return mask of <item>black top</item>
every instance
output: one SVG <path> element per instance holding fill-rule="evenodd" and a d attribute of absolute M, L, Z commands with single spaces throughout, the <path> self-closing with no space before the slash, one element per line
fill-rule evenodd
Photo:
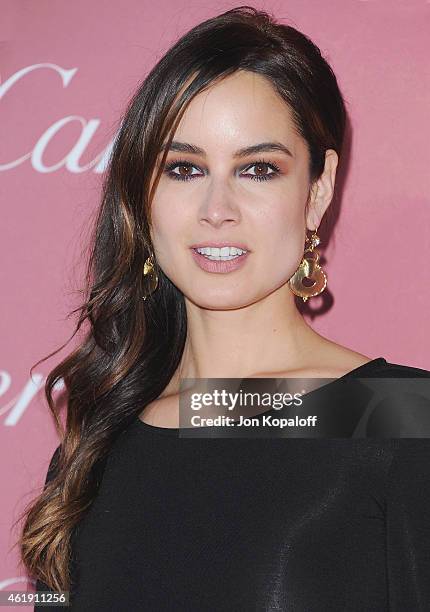
<path fill-rule="evenodd" d="M 71 608 L 79 612 L 165 611 L 190 612 L 262 612 L 279 610 L 291 612 L 410 612 L 430 610 L 430 439 L 416 439 L 427 425 L 421 403 L 421 421 L 413 405 L 404 402 L 402 427 L 406 437 L 399 439 L 376 428 L 379 435 L 304 439 L 287 438 L 189 439 L 178 437 L 178 430 L 147 425 L 137 417 L 117 438 L 108 457 L 95 501 L 76 530 L 71 597 Z M 327 385 L 332 390 L 357 376 L 422 379 L 430 385 L 430 371 L 389 363 L 380 356 Z M 49 590 L 40 580 L 36 590 Z"/>

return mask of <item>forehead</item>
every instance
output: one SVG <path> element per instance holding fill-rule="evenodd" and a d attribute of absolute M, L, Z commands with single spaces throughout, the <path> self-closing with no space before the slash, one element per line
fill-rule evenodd
<path fill-rule="evenodd" d="M 297 133 L 293 122 L 291 109 L 275 90 L 270 82 L 262 76 L 248 71 L 238 71 L 211 85 L 206 91 L 199 93 L 191 100 L 182 117 L 173 138 L 202 146 L 206 151 L 230 147 L 235 149 L 256 142 L 272 140 L 283 141 L 294 154 L 294 149 L 300 146 L 300 137 Z"/>

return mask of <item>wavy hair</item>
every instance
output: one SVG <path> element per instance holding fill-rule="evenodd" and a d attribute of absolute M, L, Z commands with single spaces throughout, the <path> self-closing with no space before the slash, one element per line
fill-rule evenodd
<path fill-rule="evenodd" d="M 325 150 L 331 148 L 341 155 L 346 117 L 345 104 L 334 73 L 316 45 L 296 28 L 276 22 L 272 14 L 245 5 L 234 8 L 199 24 L 184 35 L 169 49 L 139 85 L 122 116 L 103 180 L 101 200 L 93 228 L 81 305 L 68 316 L 78 313 L 74 334 L 62 347 L 41 361 L 57 353 L 81 330 L 83 337 L 78 347 L 48 373 L 44 390 L 60 439 L 55 459 L 55 473 L 35 500 L 24 510 L 19 542 L 21 560 L 29 574 L 56 590 L 68 590 L 71 585 L 70 565 L 74 530 L 97 494 L 97 467 L 101 466 L 116 438 L 141 412 L 146 405 L 161 395 L 177 369 L 183 352 L 187 333 L 185 297 L 154 262 L 159 281 L 157 289 L 144 301 L 146 278 L 143 274 L 144 261 L 152 252 L 150 236 L 152 199 L 164 166 L 169 146 L 180 119 L 195 95 L 238 70 L 250 71 L 266 78 L 292 111 L 295 128 L 307 143 L 309 154 L 309 183 L 319 178 L 324 168 Z M 68 402 L 65 426 L 61 425 L 59 404 L 53 398 L 54 386 L 63 381 Z M 167 141 L 160 163 L 158 157 Z"/>

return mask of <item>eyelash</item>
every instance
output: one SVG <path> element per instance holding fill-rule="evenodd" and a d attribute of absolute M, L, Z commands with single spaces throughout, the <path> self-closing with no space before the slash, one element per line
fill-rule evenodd
<path fill-rule="evenodd" d="M 182 160 L 178 159 L 171 162 L 165 168 L 165 173 L 171 178 L 175 180 L 184 181 L 192 180 L 199 177 L 197 175 L 181 176 L 173 172 L 173 169 L 178 166 L 193 167 L 200 170 L 200 168 L 186 160 Z M 267 162 L 263 158 L 248 165 L 242 170 L 246 170 L 258 165 L 266 165 L 275 172 L 264 176 L 260 175 L 253 175 L 249 178 L 253 180 L 266 181 L 276 177 L 280 172 L 280 168 L 276 164 Z"/>

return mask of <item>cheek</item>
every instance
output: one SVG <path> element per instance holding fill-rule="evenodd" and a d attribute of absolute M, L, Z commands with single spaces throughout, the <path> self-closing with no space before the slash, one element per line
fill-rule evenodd
<path fill-rule="evenodd" d="M 279 285 L 283 283 L 294 274 L 302 258 L 304 248 L 305 230 L 304 207 L 299 197 L 283 194 L 281 198 L 271 201 L 269 206 L 260 208 L 254 219 L 256 234 L 259 238 L 258 243 L 262 247 L 260 256 L 256 260 L 256 276 L 261 278 L 268 287 L 274 284 Z"/>
<path fill-rule="evenodd" d="M 181 210 L 181 202 L 176 202 L 172 200 L 167 201 L 164 199 L 153 202 L 152 217 L 152 226 L 150 230 L 151 240 L 156 258 L 158 263 L 168 277 L 176 277 L 178 270 L 183 267 L 181 263 L 182 257 L 186 257 L 187 252 L 186 248 L 191 239 L 188 239 L 190 224 L 191 220 L 184 213 L 184 209 Z"/>
<path fill-rule="evenodd" d="M 297 249 L 301 250 L 301 243 L 305 225 L 304 214 L 304 209 L 300 202 L 292 198 L 284 197 L 276 203 L 272 201 L 270 206 L 261 209 L 255 218 L 255 223 L 267 247 L 267 250 L 273 255 L 279 255 L 285 258 L 290 254 L 294 255 Z"/>
<path fill-rule="evenodd" d="M 168 248 L 169 244 L 171 245 L 174 237 L 178 232 L 180 226 L 183 222 L 182 215 L 178 213 L 180 206 L 173 201 L 164 197 L 154 199 L 152 205 L 152 218 L 151 237 L 154 247 L 162 248 Z"/>

